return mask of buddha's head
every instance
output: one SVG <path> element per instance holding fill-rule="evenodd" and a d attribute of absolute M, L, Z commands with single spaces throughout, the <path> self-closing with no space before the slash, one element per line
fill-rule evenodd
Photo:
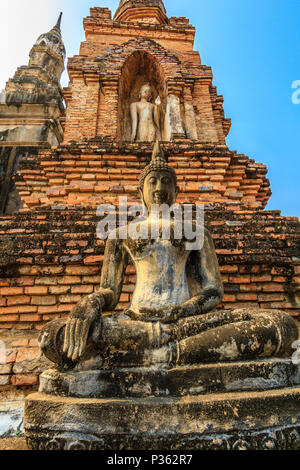
<path fill-rule="evenodd" d="M 159 142 L 156 142 L 153 152 L 151 162 L 143 171 L 140 178 L 139 189 L 142 200 L 150 213 L 151 211 L 151 204 L 158 204 L 160 205 L 165 204 L 172 206 L 175 202 L 179 189 L 177 185 L 177 178 L 174 169 L 168 165 L 164 157 L 164 155 L 160 147 Z"/>
<path fill-rule="evenodd" d="M 146 84 L 142 86 L 140 90 L 139 97 L 140 100 L 144 99 L 148 102 L 150 102 L 152 98 L 152 90 L 150 84 Z"/>

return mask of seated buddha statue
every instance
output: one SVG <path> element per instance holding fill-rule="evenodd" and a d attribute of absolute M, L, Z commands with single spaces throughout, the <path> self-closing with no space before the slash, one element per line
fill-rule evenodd
<path fill-rule="evenodd" d="M 193 250 L 187 248 L 186 238 L 178 239 L 174 236 L 174 221 L 170 221 L 170 238 L 166 239 L 162 237 L 163 216 L 161 216 L 159 233 L 154 238 L 150 229 L 147 237 L 132 237 L 129 232 L 127 239 L 120 235 L 120 227 L 111 233 L 107 241 L 99 291 L 83 298 L 73 309 L 67 319 L 55 320 L 47 324 L 41 332 L 40 345 L 45 355 L 63 369 L 88 370 L 159 365 L 166 367 L 194 364 L 248 360 L 272 357 L 284 357 L 289 353 L 293 342 L 298 338 L 297 326 L 290 316 L 281 311 L 244 309 L 230 310 L 216 310 L 223 298 L 223 287 L 213 240 L 208 230 L 204 229 L 203 245 Z M 167 163 L 158 142 L 154 149 L 151 162 L 140 175 L 139 188 L 142 201 L 147 210 L 147 216 L 141 223 L 140 232 L 152 225 L 152 207 L 165 204 L 171 207 L 175 202 L 178 192 L 176 173 Z M 130 259 L 136 268 L 137 280 L 130 307 L 122 313 L 114 313 L 121 295 L 125 272 Z"/>

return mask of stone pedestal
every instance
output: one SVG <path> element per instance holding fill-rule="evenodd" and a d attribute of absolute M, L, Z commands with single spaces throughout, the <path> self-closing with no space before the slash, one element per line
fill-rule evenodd
<path fill-rule="evenodd" d="M 42 374 L 40 392 L 27 397 L 25 409 L 25 432 L 28 445 L 33 449 L 87 449 L 110 450 L 147 450 L 266 449 L 300 449 L 300 380 L 298 367 L 287 360 L 269 360 L 242 363 L 218 364 L 178 368 L 170 370 L 146 369 L 125 369 L 113 371 L 71 372 L 66 373 L 50 370 Z"/>

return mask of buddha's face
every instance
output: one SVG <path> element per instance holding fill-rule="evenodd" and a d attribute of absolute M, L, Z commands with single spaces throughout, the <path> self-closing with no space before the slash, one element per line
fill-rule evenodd
<path fill-rule="evenodd" d="M 151 212 L 151 205 L 156 204 L 160 205 L 165 204 L 171 206 L 175 203 L 178 192 L 178 188 L 175 183 L 174 179 L 171 174 L 167 171 L 152 171 L 145 179 L 143 188 L 142 195 L 143 200 L 146 205 L 149 212 Z"/>
<path fill-rule="evenodd" d="M 145 85 L 141 87 L 140 94 L 140 99 L 143 99 L 147 101 L 148 103 L 151 100 L 152 96 L 152 91 L 150 86 L 149 85 Z"/>

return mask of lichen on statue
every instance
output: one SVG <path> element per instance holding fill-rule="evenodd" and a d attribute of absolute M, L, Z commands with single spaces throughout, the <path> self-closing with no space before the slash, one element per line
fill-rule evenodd
<path fill-rule="evenodd" d="M 64 369 L 73 368 L 80 370 L 146 366 L 155 365 L 165 367 L 193 364 L 246 360 L 276 356 L 283 357 L 289 354 L 292 344 L 298 337 L 298 329 L 293 319 L 282 311 L 245 309 L 233 310 L 216 310 L 223 298 L 223 287 L 213 240 L 208 230 L 204 229 L 203 247 L 191 251 L 187 249 L 185 239 L 178 240 L 174 235 L 174 223 L 171 219 L 170 238 L 165 240 L 161 235 L 164 222 L 163 216 L 159 221 L 160 226 L 159 235 L 153 239 L 149 230 L 147 239 L 127 237 L 120 237 L 120 227 L 107 239 L 99 291 L 83 298 L 72 310 L 67 320 L 56 320 L 47 324 L 41 332 L 40 345 L 45 355 Z M 179 190 L 174 169 L 168 166 L 158 142 L 154 149 L 151 163 L 143 171 L 140 178 L 140 192 L 143 203 L 148 208 L 148 217 L 142 222 L 136 222 L 143 234 L 143 226 L 150 229 L 152 222 L 151 206 L 166 204 L 171 207 L 175 202 Z M 134 263 L 137 273 L 137 281 L 129 309 L 121 313 L 114 313 L 121 295 L 126 268 L 130 260 Z"/>

